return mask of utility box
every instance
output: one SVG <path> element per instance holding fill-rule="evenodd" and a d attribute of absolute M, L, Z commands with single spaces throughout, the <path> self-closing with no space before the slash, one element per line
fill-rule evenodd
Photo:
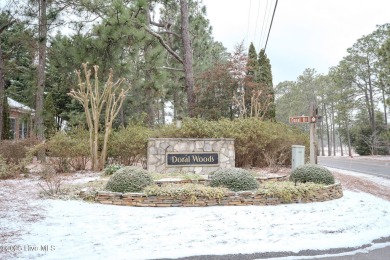
<path fill-rule="evenodd" d="M 304 165 L 305 163 L 305 146 L 297 145 L 292 145 L 292 170 L 293 170 L 299 166 Z"/>

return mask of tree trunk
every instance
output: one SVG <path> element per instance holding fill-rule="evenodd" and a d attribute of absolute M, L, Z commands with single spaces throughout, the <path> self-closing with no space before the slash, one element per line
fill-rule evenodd
<path fill-rule="evenodd" d="M 324 137 L 323 124 L 323 120 L 322 120 L 320 125 L 321 141 L 321 156 L 325 156 L 324 145 Z"/>
<path fill-rule="evenodd" d="M 3 118 L 4 104 L 5 101 L 6 103 L 5 94 L 5 89 L 4 70 L 4 64 L 3 59 L 1 45 L 1 41 L 0 43 L 0 140 L 2 140 L 3 134 L 4 122 L 6 119 L 7 118 Z"/>
<path fill-rule="evenodd" d="M 348 120 L 346 120 L 345 124 L 347 136 L 348 146 L 348 154 L 351 158 L 352 156 L 352 150 L 351 141 L 349 128 L 348 124 Z"/>
<path fill-rule="evenodd" d="M 342 142 L 342 138 L 340 132 L 341 126 L 340 121 L 338 125 L 338 130 L 339 138 L 340 146 L 341 156 L 344 156 L 344 154 Z"/>
<path fill-rule="evenodd" d="M 181 29 L 184 57 L 183 61 L 184 65 L 185 77 L 185 84 L 187 96 L 189 116 L 194 118 L 195 114 L 195 97 L 194 88 L 195 82 L 194 84 L 193 65 L 193 58 L 191 44 L 189 29 L 189 15 L 188 0 L 180 0 L 181 16 Z"/>
<path fill-rule="evenodd" d="M 336 156 L 336 130 L 335 126 L 334 111 L 334 104 L 332 101 L 331 106 L 331 117 L 332 123 L 331 121 L 332 127 L 331 126 L 332 130 L 332 134 L 333 148 L 333 155 Z"/>
<path fill-rule="evenodd" d="M 329 128 L 328 117 L 326 108 L 325 103 L 323 106 L 324 110 L 322 111 L 324 111 L 326 127 L 327 140 L 328 150 L 328 156 L 331 156 L 331 146 L 330 137 Z"/>
<path fill-rule="evenodd" d="M 382 92 L 383 106 L 384 116 L 384 120 L 386 128 L 387 129 L 388 122 L 387 117 L 387 109 L 385 91 L 385 86 L 382 86 L 381 88 Z"/>
<path fill-rule="evenodd" d="M 47 34 L 47 19 L 46 14 L 47 0 L 39 0 L 39 27 L 38 50 L 38 57 L 37 80 L 36 100 L 35 119 L 35 127 L 37 138 L 41 142 L 45 140 L 44 132 L 43 113 L 44 95 L 45 79 L 46 52 Z M 40 150 L 38 153 L 38 160 L 44 160 L 45 158 L 44 150 Z"/>

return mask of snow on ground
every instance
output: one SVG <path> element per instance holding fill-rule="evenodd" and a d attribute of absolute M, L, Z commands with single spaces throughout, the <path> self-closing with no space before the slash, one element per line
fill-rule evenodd
<path fill-rule="evenodd" d="M 362 173 L 359 173 L 351 171 L 334 168 L 326 166 L 326 168 L 333 172 L 336 172 L 341 174 L 346 175 L 352 176 L 364 179 L 369 180 L 375 183 L 389 187 L 390 187 L 390 179 L 387 179 L 371 175 Z"/>
<path fill-rule="evenodd" d="M 345 191 L 342 199 L 318 203 L 271 206 L 206 207 L 202 208 L 141 208 L 94 204 L 81 201 L 39 200 L 33 202 L 46 207 L 45 218 L 29 227 L 18 243 L 25 248 L 20 251 L 19 259 L 129 259 L 172 258 L 196 255 L 291 251 L 296 252 L 307 249 L 324 249 L 346 247 L 355 247 L 370 243 L 376 239 L 390 236 L 390 202 L 365 193 Z M 46 245 L 47 252 L 40 247 Z"/>

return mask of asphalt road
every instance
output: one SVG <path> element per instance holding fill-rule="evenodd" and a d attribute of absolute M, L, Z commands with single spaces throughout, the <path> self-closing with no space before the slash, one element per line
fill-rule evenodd
<path fill-rule="evenodd" d="M 385 178 L 390 179 L 390 160 L 380 160 L 365 158 L 333 157 L 329 157 L 319 156 L 318 159 L 318 164 L 334 168 L 352 171 L 362 173 L 369 174 Z"/>

